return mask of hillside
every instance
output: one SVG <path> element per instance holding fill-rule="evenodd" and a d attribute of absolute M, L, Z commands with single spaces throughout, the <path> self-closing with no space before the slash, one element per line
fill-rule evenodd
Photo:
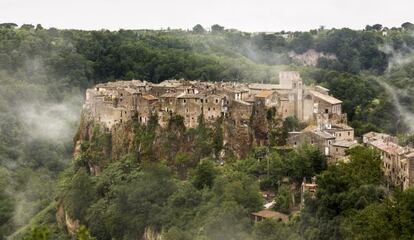
<path fill-rule="evenodd" d="M 79 125 L 84 91 L 95 84 L 122 79 L 127 80 L 138 79 L 156 83 L 169 79 L 181 79 L 222 82 L 248 82 L 277 83 L 279 71 L 290 70 L 300 71 L 305 84 L 317 83 L 331 90 L 331 94 L 343 101 L 343 109 L 357 136 L 373 130 L 398 135 L 405 144 L 414 143 L 414 138 L 409 133 L 413 127 L 413 104 L 414 76 L 412 56 L 414 37 L 410 25 L 399 28 L 368 27 L 362 31 L 347 29 L 318 29 L 307 32 L 249 33 L 217 28 L 210 32 L 197 28 L 192 31 L 171 30 L 165 31 L 133 30 L 105 31 L 62 30 L 29 25 L 18 26 L 6 23 L 0 26 L 0 239 L 22 229 L 29 229 L 34 222 L 46 225 L 56 240 L 69 237 L 56 222 L 51 206 L 59 205 L 61 199 L 73 216 L 81 221 L 97 239 L 128 238 L 139 236 L 147 231 L 168 235 L 167 239 L 190 239 L 194 236 L 211 239 L 262 239 L 267 231 L 291 238 L 320 239 L 346 239 L 346 233 L 361 233 L 367 229 L 350 223 L 376 216 L 381 219 L 390 206 L 381 190 L 381 178 L 358 172 L 359 164 L 373 164 L 365 167 L 378 168 L 375 154 L 363 149 L 354 152 L 355 165 L 334 167 L 327 170 L 323 159 L 314 148 L 284 153 L 272 148 L 255 149 L 243 156 L 243 160 L 217 167 L 215 160 L 208 158 L 211 149 L 216 147 L 220 135 L 203 128 L 184 129 L 179 119 L 172 123 L 170 131 L 162 132 L 155 126 L 131 125 L 130 131 L 137 131 L 135 143 L 141 143 L 140 147 L 145 157 L 139 162 L 134 161 L 135 157 L 121 151 L 109 165 L 107 156 L 100 154 L 113 144 L 97 126 L 88 130 L 94 133 L 89 146 L 83 146 L 82 153 L 105 165 L 101 175 L 96 177 L 90 175 L 82 162 L 72 161 L 74 145 L 73 140 Z M 288 184 L 280 185 L 286 175 L 299 186 L 304 176 L 309 178 L 319 173 L 327 195 L 305 210 L 306 215 L 291 225 L 280 225 L 273 222 L 252 226 L 245 214 L 259 209 L 262 203 L 259 190 L 279 190 L 281 198 L 289 198 Z M 290 57 L 294 53 L 298 55 L 314 50 L 334 57 L 318 59 L 316 66 L 303 66 L 301 62 Z M 402 203 L 399 214 L 411 214 L 408 205 L 412 192 L 392 197 Z M 177 149 L 191 149 L 191 155 L 186 151 L 179 151 L 168 159 L 153 158 L 155 152 L 167 152 L 175 143 Z M 280 134 L 299 127 L 296 121 L 284 123 Z M 340 184 L 331 179 L 331 174 L 345 176 Z M 388 229 L 393 236 L 402 236 L 398 229 Z M 153 136 L 162 136 L 162 141 L 154 146 Z M 357 162 L 362 156 L 373 160 L 370 162 Z M 279 210 L 290 209 L 290 206 L 278 206 Z M 257 158 L 270 160 L 258 162 Z M 360 174 L 361 180 L 353 181 Z M 190 147 L 186 141 L 196 144 Z"/>

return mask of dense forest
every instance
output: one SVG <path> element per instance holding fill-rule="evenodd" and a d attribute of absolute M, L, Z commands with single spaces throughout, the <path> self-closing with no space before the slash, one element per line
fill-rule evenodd
<path fill-rule="evenodd" d="M 295 151 L 284 152 L 272 147 L 254 149 L 246 159 L 229 161 L 222 165 L 210 157 L 212 149 L 220 147 L 219 129 L 185 129 L 178 118 L 173 120 L 169 134 L 162 135 L 166 146 L 178 141 L 174 137 L 181 134 L 191 136 L 196 147 L 190 152 L 180 151 L 173 155 L 169 161 L 154 158 L 151 138 L 160 135 L 159 125 L 136 126 L 137 140 L 146 146 L 146 156 L 137 162 L 137 156 L 125 155 L 107 166 L 99 176 L 91 176 L 80 159 L 73 159 L 73 139 L 78 128 L 85 89 L 97 83 L 125 79 L 137 79 L 158 82 L 168 79 L 197 79 L 205 81 L 230 81 L 276 83 L 278 72 L 282 70 L 299 70 L 305 82 L 319 84 L 330 89 L 333 95 L 344 101 L 343 108 L 358 137 L 372 130 L 398 135 L 403 144 L 414 144 L 414 137 L 410 134 L 414 125 L 414 24 L 406 23 L 397 28 L 387 28 L 377 24 L 361 30 L 321 28 L 305 32 L 251 33 L 242 32 L 215 25 L 209 30 L 198 24 L 191 30 L 144 30 L 94 31 L 45 29 L 41 25 L 2 23 L 0 30 L 0 240 L 10 236 L 19 239 L 70 239 L 69 235 L 56 221 L 55 215 L 59 201 L 63 201 L 71 215 L 80 220 L 82 226 L 77 235 L 77 239 L 136 239 L 143 235 L 157 233 L 166 239 L 410 239 L 414 232 L 414 191 L 389 191 L 383 184 L 379 157 L 371 150 L 361 147 L 350 152 L 351 163 L 327 167 L 325 158 L 309 145 Z M 250 212 L 261 209 L 263 203 L 260 191 L 271 190 L 276 192 L 276 210 L 283 212 L 291 212 L 290 186 L 316 175 L 319 186 L 316 199 L 307 199 L 306 207 L 286 224 L 270 221 L 253 224 L 249 217 Z M 301 54 L 311 49 L 334 55 L 335 59 L 321 57 L 316 66 L 305 66 L 291 57 L 291 53 Z M 103 132 L 95 141 L 85 145 L 83 158 L 106 161 L 98 154 L 107 143 Z M 282 136 L 299 125 L 294 119 L 288 119 L 280 130 Z"/>

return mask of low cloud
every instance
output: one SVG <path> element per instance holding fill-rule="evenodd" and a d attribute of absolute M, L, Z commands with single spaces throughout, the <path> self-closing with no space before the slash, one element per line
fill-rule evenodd
<path fill-rule="evenodd" d="M 80 96 L 74 96 L 59 103 L 38 103 L 22 105 L 19 110 L 20 121 L 23 123 L 27 130 L 27 134 L 31 140 L 32 139 L 50 141 L 61 141 L 65 142 L 72 139 L 76 125 L 78 122 L 80 114 L 80 107 L 83 100 Z"/>

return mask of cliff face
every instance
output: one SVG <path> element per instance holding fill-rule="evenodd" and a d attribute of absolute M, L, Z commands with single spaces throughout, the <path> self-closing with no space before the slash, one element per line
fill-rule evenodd
<path fill-rule="evenodd" d="M 110 163 L 126 157 L 132 157 L 139 161 L 165 161 L 177 169 L 189 167 L 195 165 L 203 158 L 210 157 L 222 160 L 229 158 L 239 159 L 245 157 L 253 146 L 267 143 L 268 121 L 263 115 L 261 119 L 258 114 L 254 123 L 236 124 L 231 120 L 222 118 L 211 124 L 202 122 L 195 128 L 185 128 L 182 116 L 174 115 L 168 120 L 167 126 L 159 126 L 155 115 L 145 124 L 140 124 L 136 117 L 129 121 L 115 125 L 109 130 L 101 123 L 94 120 L 84 110 L 78 132 L 74 139 L 74 160 L 77 164 L 87 167 L 92 175 L 97 175 Z M 186 160 L 184 165 L 177 162 Z M 186 158 L 181 160 L 177 158 Z"/>

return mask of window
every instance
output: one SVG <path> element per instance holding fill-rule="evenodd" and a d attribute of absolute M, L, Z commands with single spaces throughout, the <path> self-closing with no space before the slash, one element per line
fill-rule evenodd
<path fill-rule="evenodd" d="M 325 109 L 325 113 L 329 113 L 329 109 Z"/>
<path fill-rule="evenodd" d="M 218 99 L 215 99 L 216 103 L 218 103 Z"/>
<path fill-rule="evenodd" d="M 186 103 L 186 99 L 184 99 L 183 102 Z"/>
<path fill-rule="evenodd" d="M 350 136 L 350 132 L 348 130 L 348 136 Z"/>
<path fill-rule="evenodd" d="M 338 148 L 336 148 L 336 152 L 338 152 Z"/>

